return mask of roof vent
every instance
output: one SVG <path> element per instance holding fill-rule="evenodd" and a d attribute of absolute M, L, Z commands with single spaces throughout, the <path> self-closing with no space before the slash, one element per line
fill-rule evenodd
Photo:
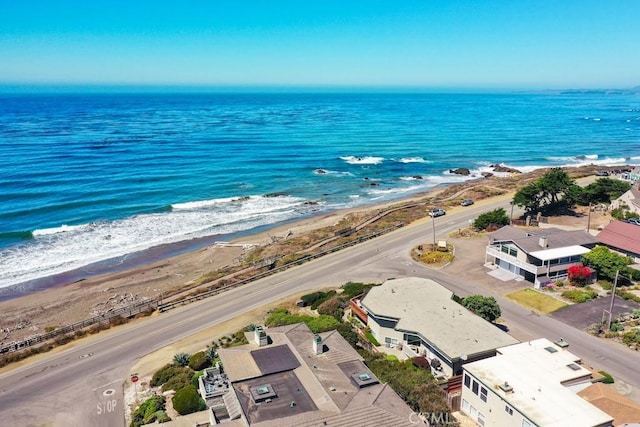
<path fill-rule="evenodd" d="M 539 239 L 539 246 L 543 248 L 547 248 L 548 247 L 547 238 L 546 236 L 540 236 Z"/>
<path fill-rule="evenodd" d="M 506 380 L 504 383 L 499 385 L 499 388 L 506 393 L 512 392 L 513 391 L 513 387 L 511 385 L 510 386 Z"/>
<path fill-rule="evenodd" d="M 571 363 L 566 366 L 575 371 L 577 371 L 581 369 L 580 366 L 574 363 Z"/>
<path fill-rule="evenodd" d="M 555 347 L 548 346 L 550 347 L 544 347 L 546 348 L 544 349 L 550 353 L 554 353 L 558 351 Z"/>
<path fill-rule="evenodd" d="M 268 344 L 268 337 L 266 332 L 261 326 L 257 326 L 254 331 L 254 343 L 260 347 L 265 346 Z"/>

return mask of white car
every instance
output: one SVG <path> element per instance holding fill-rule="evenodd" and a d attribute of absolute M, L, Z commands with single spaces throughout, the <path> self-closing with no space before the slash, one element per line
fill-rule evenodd
<path fill-rule="evenodd" d="M 437 217 L 442 216 L 446 214 L 446 212 L 444 209 L 436 208 L 438 209 L 433 209 L 433 210 L 429 212 L 429 216 L 433 217 Z"/>

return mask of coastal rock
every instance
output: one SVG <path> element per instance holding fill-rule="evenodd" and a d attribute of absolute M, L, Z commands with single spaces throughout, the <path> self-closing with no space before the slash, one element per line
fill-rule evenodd
<path fill-rule="evenodd" d="M 482 172 L 481 174 L 484 178 L 488 178 L 494 176 L 494 174 L 490 172 Z"/>
<path fill-rule="evenodd" d="M 455 174 L 466 176 L 470 175 L 470 170 L 467 168 L 458 168 L 454 169 L 450 169 L 449 172 Z"/>
<path fill-rule="evenodd" d="M 412 176 L 412 178 L 418 180 L 422 180 L 423 178 L 423 177 L 419 175 L 416 175 Z"/>
<path fill-rule="evenodd" d="M 317 174 L 326 174 L 327 172 L 326 170 L 322 169 L 316 169 L 314 172 Z"/>
<path fill-rule="evenodd" d="M 490 166 L 492 167 L 494 172 L 509 173 L 518 173 L 518 174 L 522 173 L 522 172 L 516 169 L 497 164 L 493 165 Z"/>

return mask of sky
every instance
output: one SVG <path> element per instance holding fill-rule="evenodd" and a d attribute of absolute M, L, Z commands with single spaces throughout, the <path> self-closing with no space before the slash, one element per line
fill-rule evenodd
<path fill-rule="evenodd" d="M 64 85 L 154 85 L 242 87 L 268 86 L 289 87 L 385 87 L 542 89 L 565 88 L 626 88 L 640 85 L 640 0 L 544 0 L 512 1 L 452 0 L 352 1 L 320 0 L 204 1 L 120 0 L 100 1 L 0 0 L 0 86 Z"/>

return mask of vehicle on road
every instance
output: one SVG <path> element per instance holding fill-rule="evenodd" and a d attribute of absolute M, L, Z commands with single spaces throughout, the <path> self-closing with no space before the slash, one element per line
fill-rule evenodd
<path fill-rule="evenodd" d="M 474 201 L 471 199 L 465 199 L 461 202 L 461 206 L 469 206 L 474 204 Z"/>
<path fill-rule="evenodd" d="M 437 209 L 433 209 L 433 210 L 429 212 L 429 216 L 433 217 L 437 217 L 442 216 L 446 214 L 446 212 L 444 209 L 438 208 Z"/>

